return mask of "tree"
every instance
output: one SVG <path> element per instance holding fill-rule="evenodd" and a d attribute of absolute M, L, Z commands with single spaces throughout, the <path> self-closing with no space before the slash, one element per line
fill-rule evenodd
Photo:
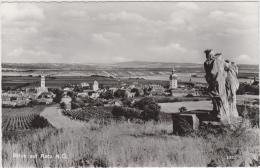
<path fill-rule="evenodd" d="M 56 103 L 60 103 L 61 99 L 62 99 L 63 91 L 59 89 L 56 89 L 53 91 L 56 96 L 54 97 L 53 101 Z"/>
<path fill-rule="evenodd" d="M 75 101 L 76 97 L 75 93 L 70 91 L 71 92 L 69 92 L 66 94 L 72 98 L 72 101 Z"/>
<path fill-rule="evenodd" d="M 99 88 L 102 89 L 104 89 L 104 85 L 103 84 L 99 84 Z"/>
<path fill-rule="evenodd" d="M 121 89 L 119 89 L 115 91 L 114 96 L 118 98 L 122 98 L 126 97 L 126 91 Z"/>
<path fill-rule="evenodd" d="M 123 98 L 122 101 L 123 105 L 126 106 L 130 107 L 133 100 L 132 98 Z"/>
<path fill-rule="evenodd" d="M 76 109 L 81 107 L 79 103 L 73 101 L 72 103 L 71 101 L 71 107 L 72 109 Z"/>
<path fill-rule="evenodd" d="M 61 109 L 65 109 L 65 105 L 66 106 L 64 102 L 62 102 L 61 104 L 60 102 L 60 107 Z"/>
<path fill-rule="evenodd" d="M 109 99 L 113 99 L 114 98 L 112 90 L 108 90 L 104 92 L 103 91 L 100 95 L 100 98 Z"/>
<path fill-rule="evenodd" d="M 135 93 L 135 96 L 140 96 L 140 93 L 138 89 L 136 88 L 134 88 L 130 91 L 133 93 Z"/>
<path fill-rule="evenodd" d="M 146 88 L 148 87 L 144 88 L 143 92 L 144 90 L 144 95 L 150 95 L 152 90 L 152 87 Z"/>
<path fill-rule="evenodd" d="M 160 106 L 159 105 L 155 103 L 152 103 L 148 105 L 145 105 L 143 110 L 144 110 L 141 115 L 142 115 L 143 120 L 148 121 L 148 120 L 152 120 L 152 119 L 156 121 L 160 120 L 159 119 Z"/>
<path fill-rule="evenodd" d="M 179 112 L 183 112 L 187 111 L 187 108 L 183 106 L 179 108 Z"/>
<path fill-rule="evenodd" d="M 80 86 L 76 85 L 74 88 L 74 91 L 77 92 L 83 92 L 83 88 Z"/>
<path fill-rule="evenodd" d="M 141 110 L 143 110 L 142 114 L 140 115 L 142 115 L 142 119 L 146 121 L 150 120 L 154 119 L 152 120 L 158 121 L 159 119 L 160 108 L 161 108 L 155 100 L 154 98 L 149 97 L 145 97 L 138 101 L 139 102 L 134 103 L 134 107 L 136 107 Z"/>

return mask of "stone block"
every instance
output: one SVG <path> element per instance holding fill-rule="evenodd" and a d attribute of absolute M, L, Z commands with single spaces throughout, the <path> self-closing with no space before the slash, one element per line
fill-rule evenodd
<path fill-rule="evenodd" d="M 200 122 L 196 114 L 183 114 L 177 113 L 179 114 L 172 114 L 173 129 L 173 133 L 176 134 L 180 135 L 188 133 L 198 129 L 200 124 Z"/>

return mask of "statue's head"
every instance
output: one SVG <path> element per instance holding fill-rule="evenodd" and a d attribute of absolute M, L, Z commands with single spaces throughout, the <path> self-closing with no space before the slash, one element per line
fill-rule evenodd
<path fill-rule="evenodd" d="M 214 56 L 214 53 L 212 49 L 207 49 L 203 52 L 206 54 L 206 58 L 207 60 L 211 60 Z"/>
<path fill-rule="evenodd" d="M 215 57 L 220 56 L 223 54 L 221 53 L 217 53 L 213 56 L 217 56 Z"/>

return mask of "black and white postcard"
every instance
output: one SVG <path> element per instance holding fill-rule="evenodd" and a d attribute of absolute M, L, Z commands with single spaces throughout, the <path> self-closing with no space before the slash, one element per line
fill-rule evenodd
<path fill-rule="evenodd" d="M 1 5 L 1 99 L 2 167 L 173 167 L 260 167 L 259 128 L 259 2 L 255 1 L 76 1 L 28 1 L 3 1 Z"/>

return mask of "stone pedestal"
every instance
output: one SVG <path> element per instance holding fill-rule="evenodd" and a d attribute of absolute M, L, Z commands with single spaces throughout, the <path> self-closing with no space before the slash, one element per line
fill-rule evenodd
<path fill-rule="evenodd" d="M 177 113 L 179 114 L 172 114 L 173 129 L 173 133 L 176 134 L 181 135 L 192 132 L 193 130 L 197 130 L 199 127 L 200 122 L 196 114 L 183 114 Z"/>

